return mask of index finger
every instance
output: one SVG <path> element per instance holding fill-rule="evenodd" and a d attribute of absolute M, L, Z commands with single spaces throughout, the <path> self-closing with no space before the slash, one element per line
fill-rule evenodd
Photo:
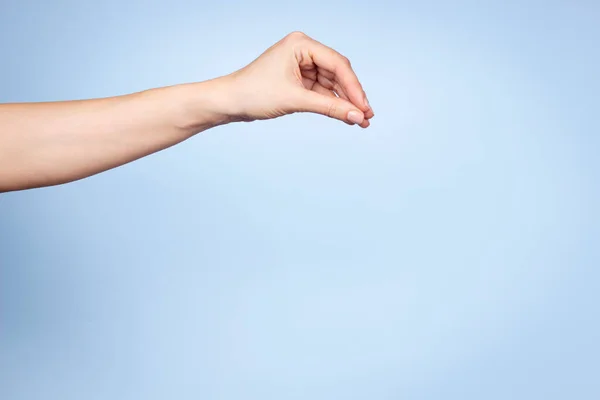
<path fill-rule="evenodd" d="M 334 79 L 339 83 L 347 96 L 352 103 L 363 111 L 366 112 L 370 110 L 370 107 L 361 84 L 351 66 L 349 59 L 336 51 L 311 38 L 306 41 L 306 50 L 309 56 L 317 66 L 329 71 L 334 75 Z"/>

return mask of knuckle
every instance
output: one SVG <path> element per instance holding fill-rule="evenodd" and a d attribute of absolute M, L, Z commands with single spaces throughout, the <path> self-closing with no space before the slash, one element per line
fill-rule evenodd
<path fill-rule="evenodd" d="M 307 35 L 300 31 L 294 31 L 287 35 L 287 38 L 290 39 L 302 39 L 307 37 Z"/>
<path fill-rule="evenodd" d="M 341 58 L 342 62 L 347 66 L 351 66 L 351 61 L 347 57 L 342 55 Z"/>
<path fill-rule="evenodd" d="M 329 104 L 326 111 L 326 115 L 329 117 L 334 118 L 337 113 L 337 109 L 336 104 L 332 102 L 332 103 Z"/>

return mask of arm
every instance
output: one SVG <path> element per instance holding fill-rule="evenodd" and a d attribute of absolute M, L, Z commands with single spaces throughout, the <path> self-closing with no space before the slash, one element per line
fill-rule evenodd
<path fill-rule="evenodd" d="M 151 90 L 124 96 L 101 99 L 67 102 L 0 105 L 0 191 L 14 190 L 60 184 L 83 178 L 118 166 L 181 142 L 196 133 L 228 121 L 228 117 L 219 110 L 225 108 L 214 103 L 225 94 L 223 82 L 216 80 L 206 82 Z"/>
<path fill-rule="evenodd" d="M 315 112 L 366 128 L 373 115 L 361 86 L 345 57 L 300 33 L 292 33 L 277 43 L 246 67 L 229 75 L 205 82 L 155 89 L 124 96 L 101 99 L 66 102 L 10 104 L 0 105 L 0 192 L 61 184 L 83 178 L 113 168 L 174 145 L 206 129 L 230 122 L 274 118 L 297 112 Z"/>

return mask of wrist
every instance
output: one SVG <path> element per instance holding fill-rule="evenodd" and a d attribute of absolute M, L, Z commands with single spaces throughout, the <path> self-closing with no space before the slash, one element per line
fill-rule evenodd
<path fill-rule="evenodd" d="M 179 107 L 178 127 L 193 133 L 197 133 L 207 129 L 239 120 L 236 116 L 231 106 L 231 83 L 228 77 L 225 76 L 202 82 L 174 86 L 173 89 L 177 91 L 177 95 Z"/>

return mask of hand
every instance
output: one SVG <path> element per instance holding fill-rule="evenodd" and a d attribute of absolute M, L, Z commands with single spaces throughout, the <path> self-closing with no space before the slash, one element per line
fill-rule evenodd
<path fill-rule="evenodd" d="M 330 48 L 299 32 L 293 32 L 271 47 L 249 65 L 225 77 L 229 81 L 230 113 L 234 120 L 249 121 L 274 118 L 297 112 L 313 112 L 337 119 L 352 125 L 356 124 L 364 128 L 368 127 L 374 114 L 370 107 L 365 93 L 347 58 Z"/>
<path fill-rule="evenodd" d="M 69 102 L 9 104 L 0 106 L 0 192 L 60 184 L 83 178 L 124 164 L 174 145 L 204 130 L 230 122 L 273 118 L 297 112 L 309 112 L 318 113 L 366 128 L 374 114 L 368 103 L 364 92 L 347 59 L 338 53 L 301 33 L 292 33 L 274 45 L 249 65 L 229 75 L 203 82 L 153 89 L 125 96 Z"/>

